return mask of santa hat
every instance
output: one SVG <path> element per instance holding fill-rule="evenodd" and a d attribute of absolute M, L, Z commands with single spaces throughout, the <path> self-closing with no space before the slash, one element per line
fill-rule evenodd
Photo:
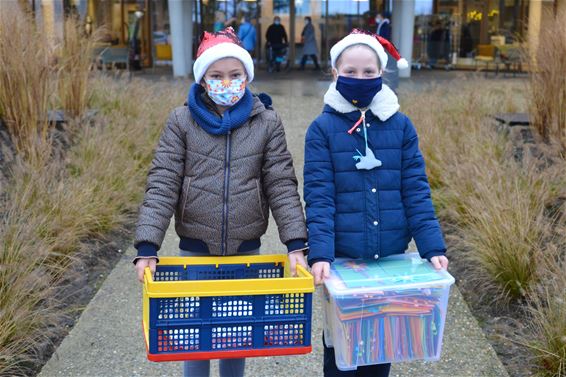
<path fill-rule="evenodd" d="M 230 57 L 240 60 L 244 66 L 247 74 L 247 83 L 251 82 L 254 77 L 254 66 L 252 58 L 248 52 L 243 48 L 241 42 L 231 27 L 229 27 L 224 30 L 214 33 L 204 32 L 197 53 L 197 57 L 193 66 L 193 72 L 196 83 L 200 82 L 210 65 L 220 59 Z"/>
<path fill-rule="evenodd" d="M 402 58 L 394 45 L 390 41 L 375 34 L 369 33 L 355 28 L 350 34 L 342 39 L 333 46 L 330 52 L 332 68 L 336 68 L 336 61 L 344 50 L 352 45 L 361 44 L 366 45 L 375 51 L 380 61 L 382 69 L 386 67 L 388 58 L 387 52 L 396 60 L 398 69 L 403 69 L 408 68 L 408 63 L 406 59 Z"/>

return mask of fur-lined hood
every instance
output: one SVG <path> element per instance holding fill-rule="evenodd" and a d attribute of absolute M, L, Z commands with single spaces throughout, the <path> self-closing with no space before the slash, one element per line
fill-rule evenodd
<path fill-rule="evenodd" d="M 397 96 L 387 85 L 383 84 L 381 90 L 376 94 L 368 108 L 374 115 L 378 117 L 381 121 L 385 121 L 397 112 L 400 108 Z M 324 97 L 324 103 L 340 113 L 350 113 L 355 111 L 359 111 L 361 110 L 350 103 L 340 94 L 336 88 L 336 82 L 332 82 Z"/>

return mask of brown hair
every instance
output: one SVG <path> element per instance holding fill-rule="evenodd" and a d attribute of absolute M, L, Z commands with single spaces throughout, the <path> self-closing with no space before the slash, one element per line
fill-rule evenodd
<path fill-rule="evenodd" d="M 355 47 L 365 47 L 374 53 L 376 57 L 378 69 L 381 69 L 381 62 L 378 55 L 376 51 L 366 44 L 362 43 L 358 43 L 351 45 L 344 49 L 337 58 L 335 65 L 337 70 L 339 66 L 340 65 L 342 56 L 344 52 Z"/>

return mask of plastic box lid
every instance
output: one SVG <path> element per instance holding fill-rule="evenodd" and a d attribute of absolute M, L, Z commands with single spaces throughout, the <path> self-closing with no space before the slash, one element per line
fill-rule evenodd
<path fill-rule="evenodd" d="M 377 260 L 358 260 L 337 258 L 331 266 L 330 277 L 325 280 L 325 285 L 331 296 L 346 296 L 356 294 L 375 294 L 387 291 L 446 286 L 453 284 L 456 280 L 445 270 L 436 271 L 431 263 L 421 258 L 419 254 L 413 252 L 390 256 Z"/>

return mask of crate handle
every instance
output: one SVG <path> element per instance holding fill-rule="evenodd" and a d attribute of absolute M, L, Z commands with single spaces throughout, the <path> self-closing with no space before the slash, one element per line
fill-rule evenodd
<path fill-rule="evenodd" d="M 149 283 L 153 282 L 153 277 L 151 273 L 151 271 L 149 267 L 146 267 L 144 270 L 144 284 L 146 285 Z"/>
<path fill-rule="evenodd" d="M 297 276 L 307 277 L 311 277 L 312 279 L 312 275 L 308 272 L 309 271 L 302 266 L 303 265 L 297 264 L 296 267 L 297 272 Z"/>

